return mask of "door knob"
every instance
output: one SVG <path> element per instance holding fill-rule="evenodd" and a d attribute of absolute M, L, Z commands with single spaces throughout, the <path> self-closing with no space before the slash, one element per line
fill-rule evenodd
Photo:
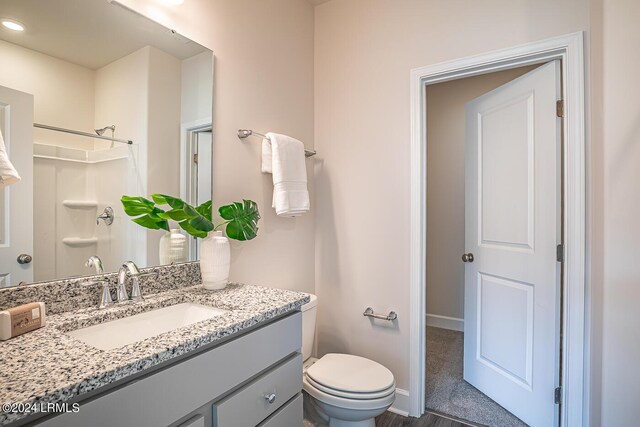
<path fill-rule="evenodd" d="M 32 256 L 27 254 L 20 254 L 17 258 L 17 262 L 20 264 L 28 264 L 32 262 Z"/>
<path fill-rule="evenodd" d="M 472 262 L 474 261 L 474 257 L 472 253 L 467 253 L 462 255 L 462 261 L 466 263 L 467 262 L 471 263 Z"/>

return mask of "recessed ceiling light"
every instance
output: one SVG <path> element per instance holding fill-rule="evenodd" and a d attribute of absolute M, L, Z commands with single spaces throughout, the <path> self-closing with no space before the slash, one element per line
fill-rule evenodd
<path fill-rule="evenodd" d="M 13 30 L 11 31 L 21 32 L 25 30 L 25 26 L 22 24 L 16 21 L 6 19 L 2 19 L 1 24 L 8 29 Z"/>

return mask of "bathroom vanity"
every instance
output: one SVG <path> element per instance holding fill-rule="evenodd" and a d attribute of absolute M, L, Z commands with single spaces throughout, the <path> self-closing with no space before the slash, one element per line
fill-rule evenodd
<path fill-rule="evenodd" d="M 222 291 L 207 291 L 198 285 L 180 286 L 170 280 L 183 270 L 197 267 L 197 262 L 180 266 L 158 267 L 165 283 L 172 283 L 165 289 L 152 278 L 147 281 L 148 289 L 159 286 L 160 292 L 146 296 L 144 301 L 133 304 L 119 304 L 103 310 L 97 309 L 92 297 L 99 288 L 77 278 L 77 283 L 50 283 L 0 290 L 0 307 L 8 298 L 7 293 L 12 292 L 14 301 L 26 292 L 33 298 L 46 294 L 53 311 L 45 327 L 2 343 L 0 350 L 0 369 L 3 373 L 0 401 L 31 408 L 24 412 L 3 411 L 0 415 L 0 425 L 83 426 L 279 426 L 299 426 L 302 422 L 302 324 L 300 307 L 310 299 L 306 294 L 248 285 L 232 284 Z M 89 345 L 78 331 L 99 327 L 107 329 L 123 319 L 132 319 L 186 303 L 219 309 L 213 317 L 125 345 L 107 343 L 104 350 Z M 67 291 L 69 299 L 76 299 L 76 308 L 55 304 Z M 57 405 L 55 409 L 45 409 L 47 404 Z"/>
<path fill-rule="evenodd" d="M 59 414 L 36 425 L 66 427 L 79 426 L 178 426 L 182 427 L 211 426 L 299 426 L 302 420 L 302 357 L 299 352 L 301 345 L 301 313 L 295 313 L 246 333 L 239 332 L 237 337 L 203 351 L 196 351 L 149 374 L 125 379 L 93 399 L 80 403 L 79 412 Z"/>

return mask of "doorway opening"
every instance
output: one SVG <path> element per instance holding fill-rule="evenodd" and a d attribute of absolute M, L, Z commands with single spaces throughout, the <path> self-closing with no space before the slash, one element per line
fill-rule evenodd
<path fill-rule="evenodd" d="M 182 125 L 181 153 L 180 166 L 181 171 L 180 176 L 181 198 L 194 207 L 212 199 L 213 179 L 212 171 L 213 163 L 213 148 L 212 125 L 209 119 L 205 119 Z M 199 260 L 200 239 L 189 236 L 189 261 Z"/>
<path fill-rule="evenodd" d="M 464 367 L 465 345 L 464 329 L 465 309 L 465 264 L 460 257 L 468 251 L 465 240 L 465 177 L 470 172 L 465 170 L 466 120 L 467 105 L 474 100 L 491 92 L 538 68 L 541 64 L 537 64 L 430 85 L 426 89 L 427 159 L 426 191 L 427 195 L 426 272 L 426 410 L 482 425 L 506 427 L 525 427 L 525 423 L 473 385 L 465 380 Z M 513 135 L 515 143 L 520 135 Z"/>
<path fill-rule="evenodd" d="M 561 355 L 557 350 L 553 365 L 561 368 L 558 374 L 563 387 L 546 391 L 541 397 L 558 403 L 558 422 L 561 426 L 580 425 L 585 418 L 583 402 L 586 388 L 584 342 L 588 327 L 585 310 L 587 296 L 585 282 L 585 219 L 586 215 L 585 194 L 585 118 L 583 33 L 579 32 L 510 48 L 415 69 L 411 73 L 411 181 L 410 334 L 409 358 L 410 384 L 406 408 L 409 415 L 418 416 L 425 412 L 426 400 L 426 356 L 427 352 L 426 333 L 426 263 L 427 195 L 426 187 L 427 159 L 426 88 L 433 84 L 531 65 L 545 64 L 558 59 L 562 65 L 559 72 L 563 84 L 559 91 L 564 121 L 557 135 L 562 137 L 562 156 L 557 164 L 564 170 L 561 184 L 562 202 L 558 209 L 562 211 L 561 240 L 563 246 L 558 253 L 563 260 L 559 275 L 563 284 L 560 299 L 562 318 L 550 317 L 552 321 L 560 323 L 563 332 L 558 340 L 563 350 Z M 532 384 L 527 372 L 518 371 L 525 389 Z M 492 278 L 485 273 L 481 278 L 488 279 L 486 289 L 490 290 Z M 493 218 L 494 230 L 499 228 L 499 214 Z M 526 283 L 513 283 L 514 288 L 526 289 Z M 524 242 L 513 241 L 521 245 L 520 252 L 527 252 Z M 520 292 L 527 299 L 533 292 Z M 478 307 L 476 302 L 464 305 Z M 477 354 L 477 348 L 467 354 Z M 503 181 L 508 188 L 508 179 Z M 516 380 L 519 375 L 510 375 Z M 479 259 L 487 259 L 483 254 Z"/>

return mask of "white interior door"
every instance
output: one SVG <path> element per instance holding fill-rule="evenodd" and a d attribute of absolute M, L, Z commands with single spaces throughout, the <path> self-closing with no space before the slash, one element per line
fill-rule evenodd
<path fill-rule="evenodd" d="M 552 61 L 468 103 L 466 109 L 465 246 L 472 259 L 467 255 L 465 276 L 464 379 L 532 427 L 557 425 L 554 391 L 558 384 L 559 348 L 560 266 L 556 259 L 556 247 L 561 241 L 560 221 L 561 145 L 560 122 L 556 115 L 556 101 L 560 99 L 560 61 Z"/>
<path fill-rule="evenodd" d="M 11 161 L 21 177 L 21 181 L 13 185 L 0 189 L 0 288 L 22 282 L 33 282 L 33 262 L 20 264 L 17 257 L 22 254 L 32 256 L 33 252 L 33 95 L 0 86 L 0 128 Z"/>

